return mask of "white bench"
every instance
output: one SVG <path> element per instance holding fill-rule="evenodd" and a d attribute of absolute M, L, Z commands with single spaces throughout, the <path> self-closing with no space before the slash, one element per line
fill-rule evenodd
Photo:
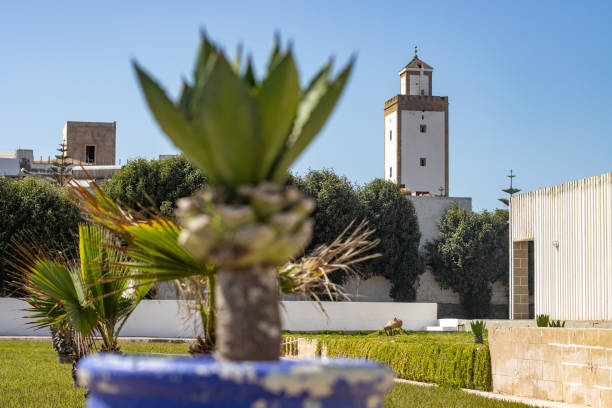
<path fill-rule="evenodd" d="M 427 326 L 425 331 L 432 332 L 457 332 L 459 328 L 459 319 L 438 319 L 438 326 Z"/>

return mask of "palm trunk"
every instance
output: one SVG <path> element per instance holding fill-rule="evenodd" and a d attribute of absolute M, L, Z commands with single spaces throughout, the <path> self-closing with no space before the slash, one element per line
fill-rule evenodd
<path fill-rule="evenodd" d="M 219 270 L 217 276 L 216 357 L 221 360 L 239 361 L 272 360 L 278 360 L 280 356 L 281 328 L 279 305 L 279 293 L 277 281 L 276 270 L 270 267 L 254 267 L 249 269 L 235 270 Z"/>

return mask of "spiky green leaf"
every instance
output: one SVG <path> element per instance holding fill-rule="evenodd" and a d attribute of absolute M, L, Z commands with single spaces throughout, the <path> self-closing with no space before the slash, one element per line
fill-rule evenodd
<path fill-rule="evenodd" d="M 289 137 L 287 147 L 280 161 L 274 170 L 274 175 L 273 179 L 278 182 L 282 181 L 285 177 L 290 166 L 311 142 L 321 129 L 327 120 L 334 108 L 344 88 L 352 70 L 353 62 L 352 60 L 332 83 L 328 84 L 324 73 L 309 87 L 298 107 L 297 114 L 293 129 Z"/>
<path fill-rule="evenodd" d="M 298 75 L 293 56 L 288 52 L 262 83 L 256 97 L 257 107 L 261 125 L 260 129 L 259 160 L 258 177 L 263 180 L 267 177 L 274 162 L 285 143 L 296 113 L 300 92 Z"/>
<path fill-rule="evenodd" d="M 243 80 L 236 75 L 223 55 L 218 55 L 205 83 L 195 83 L 196 93 L 194 97 L 195 121 L 198 128 L 197 139 L 206 140 L 206 145 L 215 156 L 215 177 L 211 177 L 207 170 L 203 168 L 212 181 L 224 183 L 231 187 L 255 181 L 255 167 L 257 159 L 253 153 L 257 148 L 258 143 L 257 136 L 259 126 L 254 99 Z M 201 145 L 199 151 L 205 148 Z"/>
<path fill-rule="evenodd" d="M 164 90 L 148 75 L 136 64 L 134 65 L 140 84 L 150 109 L 164 133 L 177 145 L 192 162 L 206 173 L 210 178 L 216 178 L 217 173 L 213 161 L 213 154 L 205 138 L 199 138 L 195 136 L 185 116 L 180 112 L 177 109 L 167 96 Z"/>

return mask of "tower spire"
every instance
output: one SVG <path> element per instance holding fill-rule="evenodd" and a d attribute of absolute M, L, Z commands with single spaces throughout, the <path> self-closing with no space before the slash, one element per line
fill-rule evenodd
<path fill-rule="evenodd" d="M 418 58 L 417 53 L 417 47 L 415 44 L 414 50 L 414 54 L 415 58 Z"/>

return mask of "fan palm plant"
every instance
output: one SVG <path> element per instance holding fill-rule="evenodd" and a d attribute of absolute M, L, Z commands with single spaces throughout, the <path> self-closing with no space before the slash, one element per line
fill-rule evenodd
<path fill-rule="evenodd" d="M 277 39 L 264 79 L 256 78 L 250 58 L 242 68 L 239 55 L 234 64 L 230 63 L 221 51 L 203 35 L 192 84 L 185 83 L 180 98 L 174 103 L 156 82 L 136 64 L 135 69 L 147 103 L 161 128 L 195 165 L 205 172 L 212 186 L 207 191 L 179 201 L 177 215 L 183 227 L 178 240 L 197 259 L 217 265 L 216 281 L 217 357 L 223 360 L 278 360 L 280 351 L 280 319 L 277 268 L 291 258 L 301 253 L 311 238 L 312 221 L 307 218 L 315 205 L 296 189 L 283 184 L 290 166 L 313 139 L 325 123 L 342 92 L 351 71 L 352 62 L 335 78 L 331 78 L 331 62 L 322 68 L 306 88 L 301 90 L 295 62 L 291 50 L 283 51 Z"/>
<path fill-rule="evenodd" d="M 65 262 L 36 255 L 26 260 L 22 260 L 20 283 L 26 294 L 25 300 L 31 306 L 26 310 L 32 313 L 27 318 L 34 319 L 31 323 L 38 327 L 57 325 L 61 327 L 71 327 L 84 337 L 100 336 L 102 343 L 100 349 L 104 351 L 119 351 L 117 339 L 121 329 L 139 302 L 149 290 L 150 284 L 136 284 L 128 279 L 117 279 L 128 275 L 131 271 L 125 265 L 125 256 L 118 248 L 118 240 L 107 231 L 98 226 L 88 225 L 80 225 L 79 230 L 79 261 L 75 263 Z"/>

